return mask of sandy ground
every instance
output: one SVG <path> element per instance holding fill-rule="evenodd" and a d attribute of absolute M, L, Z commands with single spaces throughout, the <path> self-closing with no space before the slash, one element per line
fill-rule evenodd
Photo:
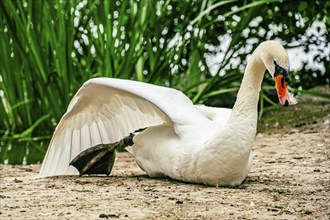
<path fill-rule="evenodd" d="M 257 135 L 254 150 L 255 155 L 253 168 L 247 179 L 239 188 L 215 188 L 202 185 L 188 184 L 167 179 L 152 179 L 147 177 L 143 171 L 139 169 L 131 156 L 126 153 L 119 153 L 111 177 L 60 177 L 41 179 L 32 179 L 40 169 L 39 165 L 16 166 L 8 165 L 0 165 L 1 170 L 0 199 L 0 219 L 99 219 L 103 218 L 114 219 L 330 219 L 330 213 L 330 118 L 329 103 L 307 101 L 304 108 L 298 105 L 290 110 L 283 108 L 276 113 L 280 119 L 283 112 L 290 111 L 294 117 L 299 118 L 304 112 L 299 109 L 309 110 L 308 105 L 315 110 L 304 118 L 313 117 L 307 122 L 291 122 L 286 119 L 279 122 L 262 124 L 263 131 Z M 321 115 L 314 113 L 322 111 Z"/>

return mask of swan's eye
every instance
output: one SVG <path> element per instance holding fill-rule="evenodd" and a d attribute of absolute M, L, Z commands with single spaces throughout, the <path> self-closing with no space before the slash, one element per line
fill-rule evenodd
<path fill-rule="evenodd" d="M 275 77 L 279 75 L 283 75 L 283 78 L 285 82 L 289 82 L 289 75 L 288 71 L 276 63 L 275 59 L 274 62 L 275 68 L 274 77 Z"/>

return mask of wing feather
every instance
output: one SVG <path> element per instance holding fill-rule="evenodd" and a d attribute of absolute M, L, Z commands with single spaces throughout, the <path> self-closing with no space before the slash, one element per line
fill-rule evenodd
<path fill-rule="evenodd" d="M 101 138 L 101 142 L 104 143 L 109 143 L 111 142 L 108 135 L 106 131 L 107 131 L 107 130 L 103 121 L 102 122 L 100 118 L 97 123 L 98 125 L 98 129 L 100 133 Z"/>
<path fill-rule="evenodd" d="M 65 144 L 68 143 L 70 146 L 72 143 L 72 132 L 68 130 L 66 130 L 63 141 L 62 140 L 62 145 L 60 147 L 62 150 L 58 153 L 59 157 L 57 160 L 69 161 L 68 160 L 70 159 L 71 155 L 71 149 L 69 148 L 65 148 Z M 68 168 L 69 167 L 65 164 L 61 163 L 56 163 L 56 164 L 55 170 L 65 170 L 65 172 Z"/>
<path fill-rule="evenodd" d="M 81 145 L 80 134 L 80 130 L 76 129 L 74 129 L 73 132 L 71 146 L 75 146 L 77 147 L 72 147 L 71 150 L 71 157 L 73 158 L 77 156 L 81 151 Z"/>
<path fill-rule="evenodd" d="M 91 140 L 91 144 L 92 146 L 96 146 L 98 144 L 102 143 L 102 138 L 101 140 L 99 129 L 96 123 L 97 122 L 93 122 L 91 126 L 88 128 L 90 128 L 91 138 L 92 136 Z"/>
<path fill-rule="evenodd" d="M 81 131 L 81 147 L 80 145 L 81 151 L 87 150 L 86 149 L 91 146 L 90 135 L 89 126 L 86 124 L 82 126 Z M 60 135 L 62 136 L 63 134 L 57 134 L 59 135 L 54 138 L 56 138 L 60 136 Z M 55 135 L 57 135 L 56 133 Z M 69 145 L 68 147 L 70 147 Z"/>

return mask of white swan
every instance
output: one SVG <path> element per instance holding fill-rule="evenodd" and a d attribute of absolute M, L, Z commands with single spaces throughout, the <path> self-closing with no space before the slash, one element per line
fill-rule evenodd
<path fill-rule="evenodd" d="M 258 46 L 250 58 L 246 68 L 241 86 L 233 109 L 215 108 L 195 105 L 182 93 L 174 89 L 133 81 L 108 78 L 97 78 L 89 80 L 81 87 L 72 100 L 54 133 L 40 171 L 38 177 L 42 177 L 58 175 L 76 175 L 80 173 L 70 163 L 79 153 L 96 145 L 116 142 L 138 129 L 148 128 L 136 134 L 133 139 L 134 145 L 127 148 L 134 156 L 137 163 L 150 177 L 167 176 L 184 182 L 201 183 L 213 186 L 221 186 L 225 185 L 234 186 L 241 184 L 250 170 L 252 162 L 252 156 L 251 149 L 255 138 L 257 123 L 257 109 L 259 93 L 266 68 L 275 79 L 279 99 L 281 104 L 286 106 L 294 101 L 288 92 L 286 83 L 288 78 L 289 63 L 286 51 L 280 44 L 274 41 L 266 41 Z"/>

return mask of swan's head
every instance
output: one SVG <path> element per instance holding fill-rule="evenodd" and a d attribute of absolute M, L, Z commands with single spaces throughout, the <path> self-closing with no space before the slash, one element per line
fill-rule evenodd
<path fill-rule="evenodd" d="M 275 81 L 275 85 L 280 103 L 284 106 L 287 106 L 292 104 L 296 104 L 296 100 L 292 94 L 288 92 L 289 72 L 289 60 L 287 52 L 281 44 L 275 41 L 266 41 L 261 44 L 259 48 L 262 48 L 261 53 L 261 58 L 266 68 L 271 75 Z"/>

